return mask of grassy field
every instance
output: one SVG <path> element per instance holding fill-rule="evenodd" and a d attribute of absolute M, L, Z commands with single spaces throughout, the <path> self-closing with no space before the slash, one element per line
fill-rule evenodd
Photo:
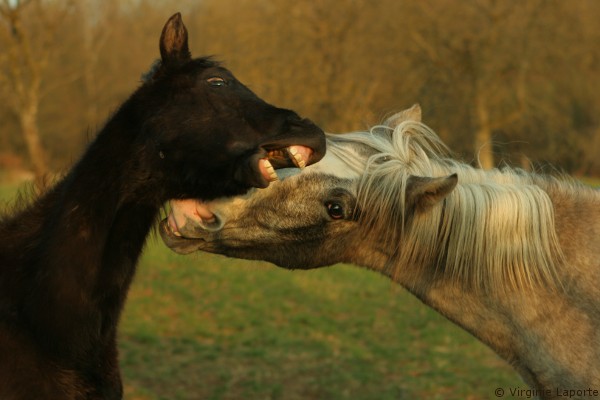
<path fill-rule="evenodd" d="M 145 253 L 123 317 L 120 345 L 128 398 L 135 399 L 378 399 L 487 399 L 493 397 L 494 388 L 520 385 L 520 380 L 510 368 L 488 349 L 429 309 L 403 290 L 376 274 L 350 266 L 337 266 L 317 271 L 285 271 L 266 264 L 240 261 L 206 254 L 184 257 L 170 253 L 153 239 Z"/>
<path fill-rule="evenodd" d="M 176 399 L 228 400 L 283 399 L 287 400 L 324 399 L 374 400 L 425 399 L 492 399 L 496 388 L 524 387 L 516 374 L 490 350 L 425 306 L 401 288 L 373 272 L 343 265 L 320 270 L 289 272 L 264 263 L 241 261 L 204 253 L 185 257 L 170 252 L 155 238 L 150 238 L 126 305 L 120 329 L 121 362 L 127 399 L 140 400 Z M 0 199 L 12 197 L 15 187 L 0 187 Z"/>

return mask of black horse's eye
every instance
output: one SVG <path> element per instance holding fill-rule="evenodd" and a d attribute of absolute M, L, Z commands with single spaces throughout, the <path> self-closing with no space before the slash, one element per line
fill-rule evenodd
<path fill-rule="evenodd" d="M 328 202 L 324 205 L 326 205 L 328 212 L 329 216 L 333 219 L 343 219 L 344 217 L 344 210 L 341 204 L 340 204 L 336 202 Z"/>
<path fill-rule="evenodd" d="M 226 81 L 223 78 L 219 77 L 211 77 L 207 79 L 207 82 L 212 86 L 224 86 L 226 85 Z"/>

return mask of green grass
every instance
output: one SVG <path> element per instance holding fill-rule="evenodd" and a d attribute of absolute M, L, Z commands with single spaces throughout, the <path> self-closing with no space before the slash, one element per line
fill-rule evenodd
<path fill-rule="evenodd" d="M 391 399 L 486 399 L 492 397 L 494 388 L 522 385 L 514 372 L 490 350 L 431 310 L 400 288 L 377 274 L 350 266 L 336 266 L 323 270 L 290 272 L 262 263 L 241 261 L 205 254 L 183 257 L 166 251 L 161 244 L 151 242 L 140 265 L 122 321 L 120 338 L 121 358 L 128 398 L 139 399 Z"/>
<path fill-rule="evenodd" d="M 286 271 L 264 263 L 243 261 L 202 253 L 184 257 L 168 251 L 157 238 L 151 238 L 139 266 L 120 325 L 120 356 L 127 400 L 197 400 L 311 400 L 474 399 L 490 399 L 496 387 L 524 387 L 517 375 L 492 352 L 473 338 L 422 304 L 408 293 L 376 273 L 350 266 L 339 266 L 313 271 Z M 0 199 L 12 197 L 15 187 L 4 189 L 0 184 Z"/>

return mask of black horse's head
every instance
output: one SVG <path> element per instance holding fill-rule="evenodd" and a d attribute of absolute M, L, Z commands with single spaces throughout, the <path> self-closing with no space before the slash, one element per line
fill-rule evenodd
<path fill-rule="evenodd" d="M 325 153 L 325 138 L 322 130 L 309 120 L 301 118 L 293 111 L 272 106 L 261 99 L 235 78 L 231 72 L 209 57 L 192 59 L 188 46 L 188 34 L 178 12 L 167 21 L 160 39 L 161 61 L 146 76 L 146 81 L 140 91 L 143 97 L 141 113 L 145 113 L 144 134 L 147 146 L 151 146 L 154 163 L 153 171 L 160 172 L 166 195 L 172 198 L 195 198 L 205 200 L 244 193 L 251 187 L 266 187 L 276 176 L 273 169 L 296 166 L 301 167 L 319 161 Z"/>

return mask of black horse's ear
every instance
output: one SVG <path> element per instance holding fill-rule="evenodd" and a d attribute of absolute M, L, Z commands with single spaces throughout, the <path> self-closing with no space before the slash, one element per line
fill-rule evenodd
<path fill-rule="evenodd" d="M 163 29 L 160 39 L 160 52 L 163 66 L 168 67 L 181 64 L 182 63 L 191 60 L 191 55 L 188 46 L 188 33 L 183 21 L 180 13 L 176 13 L 167 21 Z"/>

